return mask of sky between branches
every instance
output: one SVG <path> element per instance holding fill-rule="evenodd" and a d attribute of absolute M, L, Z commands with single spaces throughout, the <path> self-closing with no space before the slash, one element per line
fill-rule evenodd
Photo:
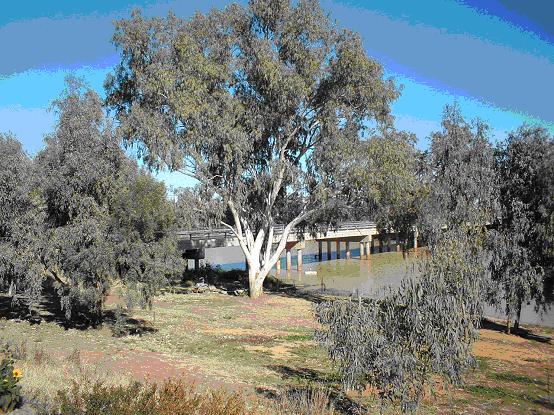
<path fill-rule="evenodd" d="M 406 0 L 322 0 L 322 5 L 340 25 L 360 33 L 369 55 L 377 59 L 384 65 L 387 75 L 403 86 L 402 96 L 393 106 L 397 127 L 417 134 L 419 148 L 427 148 L 429 132 L 439 129 L 444 104 L 457 100 L 467 118 L 479 116 L 491 125 L 493 141 L 504 138 L 507 132 L 526 122 L 544 125 L 554 134 L 554 19 L 554 2 L 547 0 L 520 1 L 512 0 L 428 0 L 421 2 Z M 0 131 L 11 131 L 17 135 L 31 156 L 43 147 L 43 135 L 52 130 L 56 116 L 46 110 L 63 88 L 64 77 L 71 72 L 82 77 L 103 96 L 103 80 L 119 59 L 112 42 L 113 20 L 129 16 L 133 8 L 140 7 L 146 16 L 165 16 L 170 9 L 178 16 L 185 18 L 197 11 L 206 12 L 213 7 L 223 7 L 230 2 L 221 0 L 195 1 L 155 0 L 104 0 L 92 2 L 26 0 L 3 4 L 0 18 Z M 159 177 L 169 185 L 175 186 L 191 184 L 189 180 L 178 174 L 160 173 Z"/>

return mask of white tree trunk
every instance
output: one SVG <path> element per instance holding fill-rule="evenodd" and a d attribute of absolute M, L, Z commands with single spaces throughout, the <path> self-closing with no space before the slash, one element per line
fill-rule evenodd
<path fill-rule="evenodd" d="M 254 266 L 249 263 L 248 277 L 249 281 L 249 296 L 253 299 L 257 298 L 263 294 L 263 283 L 269 271 L 262 273 L 259 264 Z"/>
<path fill-rule="evenodd" d="M 273 226 L 269 226 L 269 229 L 260 229 L 255 237 L 246 221 L 241 218 L 232 202 L 227 202 L 233 215 L 235 224 L 234 227 L 224 223 L 222 223 L 233 231 L 246 258 L 248 264 L 249 294 L 251 298 L 258 298 L 263 292 L 263 282 L 280 257 L 280 253 L 284 250 L 291 230 L 302 220 L 308 216 L 309 212 L 304 212 L 300 214 L 285 226 L 281 235 L 276 249 L 273 249 L 273 238 L 274 233 Z M 265 252 L 263 249 L 265 245 Z"/>
<path fill-rule="evenodd" d="M 263 287 L 265 279 L 277 261 L 275 260 L 272 262 L 271 248 L 273 244 L 273 233 L 271 229 L 266 238 L 266 244 L 269 244 L 269 248 L 262 255 L 262 244 L 253 244 L 252 248 L 244 252 L 248 266 L 248 286 L 250 298 L 257 298 L 263 294 Z"/>

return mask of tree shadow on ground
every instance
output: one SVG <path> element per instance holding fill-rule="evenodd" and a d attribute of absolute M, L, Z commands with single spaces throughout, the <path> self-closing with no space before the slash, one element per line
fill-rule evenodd
<path fill-rule="evenodd" d="M 46 322 L 53 322 L 67 329 L 72 328 L 84 330 L 91 326 L 90 322 L 83 318 L 75 318 L 75 316 L 80 316 L 80 310 L 75 310 L 74 317 L 71 321 L 67 319 L 58 297 L 53 288 L 49 285 L 45 285 L 40 301 L 36 304 L 30 305 L 28 297 L 19 296 L 14 299 L 11 296 L 0 294 L 0 318 L 12 320 L 28 321 L 31 325 Z"/>
<path fill-rule="evenodd" d="M 550 411 L 554 411 L 554 393 L 550 393 L 550 394 L 542 396 L 534 400 L 534 403 L 538 404 L 542 406 L 546 409 Z M 534 412 L 537 413 L 539 412 Z"/>
<path fill-rule="evenodd" d="M 31 325 L 44 323 L 54 323 L 66 329 L 86 330 L 90 328 L 94 328 L 102 324 L 106 324 L 113 328 L 116 320 L 114 312 L 110 310 L 104 310 L 99 318 L 95 320 L 91 318 L 86 308 L 73 306 L 71 319 L 68 319 L 63 309 L 59 298 L 52 284 L 46 283 L 43 287 L 43 292 L 39 303 L 29 306 L 29 300 L 25 297 L 18 297 L 16 301 L 8 295 L 0 294 L 0 319 L 3 318 L 10 320 L 23 321 L 28 321 Z M 142 320 L 132 318 L 124 313 L 128 334 L 136 334 L 140 335 L 157 331 L 157 329 L 149 326 Z"/>
<path fill-rule="evenodd" d="M 331 375 L 308 368 L 296 368 L 284 365 L 268 365 L 265 367 L 280 374 L 283 379 L 293 379 L 303 381 L 316 382 L 323 385 L 330 386 L 336 386 L 338 383 L 338 379 Z"/>
<path fill-rule="evenodd" d="M 549 337 L 536 334 L 531 330 L 520 327 L 518 328 L 511 328 L 510 334 L 518 336 L 527 339 L 545 343 L 548 343 L 553 339 Z M 506 333 L 507 331 L 507 325 L 484 317 L 481 321 L 481 328 L 494 331 Z"/>
<path fill-rule="evenodd" d="M 158 329 L 148 324 L 148 322 L 142 319 L 130 317 L 128 313 L 123 312 L 122 314 L 124 321 L 124 327 L 119 327 L 116 331 L 117 321 L 117 316 L 115 311 L 111 310 L 108 310 L 103 312 L 103 323 L 108 324 L 112 332 L 115 337 L 122 337 L 128 335 L 136 335 L 140 336 L 158 332 Z"/>
<path fill-rule="evenodd" d="M 337 378 L 332 375 L 327 374 L 308 368 L 299 368 L 283 365 L 266 365 L 267 368 L 280 374 L 282 379 L 287 382 L 291 382 L 283 392 L 292 395 L 312 394 L 314 390 L 321 390 L 328 394 L 329 398 L 337 412 L 344 415 L 349 414 L 368 413 L 364 407 L 344 393 Z M 276 402 L 283 397 L 272 389 L 259 387 L 255 390 L 259 394 Z"/>
<path fill-rule="evenodd" d="M 310 291 L 300 290 L 296 287 L 288 284 L 284 284 L 284 286 L 277 294 L 288 297 L 303 299 L 311 302 L 317 304 L 326 301 L 337 299 L 348 299 L 348 296 L 342 296 L 331 294 L 321 290 L 317 291 Z"/>

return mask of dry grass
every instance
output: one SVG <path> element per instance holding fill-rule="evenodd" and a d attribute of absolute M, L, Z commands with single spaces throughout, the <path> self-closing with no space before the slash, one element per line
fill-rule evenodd
<path fill-rule="evenodd" d="M 93 364 L 82 362 L 78 350 L 65 357 L 56 357 L 40 346 L 33 346 L 25 356 L 19 355 L 15 366 L 23 371 L 23 378 L 20 383 L 24 397 L 31 402 L 39 402 L 43 405 L 50 406 L 53 398 L 59 391 L 69 389 L 73 382 L 80 383 L 102 382 L 107 385 L 124 385 L 132 381 L 130 377 L 119 373 L 115 373 L 106 368 Z"/>
<path fill-rule="evenodd" d="M 168 293 L 158 298 L 153 311 L 137 311 L 134 316 L 142 326 L 151 329 L 141 334 L 114 339 L 109 326 L 86 330 L 65 330 L 53 322 L 31 325 L 26 322 L 0 320 L 0 340 L 11 342 L 17 353 L 18 362 L 25 374 L 21 384 L 27 396 L 48 397 L 59 389 L 69 387 L 72 381 L 100 381 L 114 385 L 126 384 L 132 379 L 160 382 L 169 377 L 196 383 L 202 388 L 225 388 L 231 391 L 242 391 L 252 397 L 258 391 L 268 391 L 278 396 L 279 408 L 272 406 L 271 413 L 292 414 L 297 401 L 313 399 L 317 402 L 299 404 L 305 409 L 305 414 L 315 413 L 332 414 L 332 409 L 321 406 L 325 399 L 316 394 L 302 397 L 282 393 L 288 388 L 305 389 L 313 385 L 325 389 L 337 390 L 338 380 L 326 355 L 313 341 L 312 336 L 317 325 L 313 319 L 311 303 L 305 300 L 272 294 L 255 301 L 213 293 L 201 294 L 182 294 Z M 420 413 L 516 413 L 551 413 L 548 398 L 554 373 L 554 351 L 552 345 L 501 334 L 490 330 L 483 330 L 475 350 L 482 366 L 467 376 L 467 386 L 427 398 Z M 373 391 L 361 399 L 368 413 L 378 412 L 379 405 Z M 541 334 L 553 336 L 554 330 L 543 329 Z M 360 398 L 353 394 L 349 399 L 359 403 Z"/>
<path fill-rule="evenodd" d="M 298 414 L 309 415 L 333 415 L 337 414 L 331 399 L 330 393 L 320 388 L 310 388 L 306 389 L 291 389 L 285 390 L 277 400 L 275 404 L 275 415 L 294 415 Z"/>

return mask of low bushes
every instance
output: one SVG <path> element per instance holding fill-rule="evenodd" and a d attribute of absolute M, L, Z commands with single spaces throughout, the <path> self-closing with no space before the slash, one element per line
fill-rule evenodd
<path fill-rule="evenodd" d="M 248 289 L 248 276 L 246 271 L 237 269 L 225 270 L 218 266 L 214 266 L 208 263 L 198 269 L 189 269 L 184 272 L 181 280 L 185 287 L 192 287 L 198 282 L 225 288 L 228 289 Z M 271 275 L 266 277 L 263 285 L 265 290 L 274 291 L 279 290 L 288 285 Z"/>
<path fill-rule="evenodd" d="M 297 389 L 293 388 L 285 390 L 279 397 L 276 402 L 274 410 L 271 414 L 280 415 L 336 415 L 333 403 L 330 400 L 330 396 L 329 392 L 317 387 L 310 387 L 306 389 Z"/>
<path fill-rule="evenodd" d="M 140 415 L 242 415 L 257 414 L 257 407 L 253 404 L 248 405 L 242 394 L 217 391 L 201 392 L 196 388 L 179 380 L 169 380 L 159 384 L 144 384 L 137 382 L 122 386 L 107 386 L 100 383 L 82 386 L 75 382 L 71 390 L 59 392 L 54 408 L 53 413 L 57 415 Z"/>
<path fill-rule="evenodd" d="M 241 393 L 221 390 L 200 390 L 193 385 L 179 380 L 168 380 L 160 384 L 146 384 L 135 382 L 125 385 L 107 385 L 99 383 L 79 385 L 76 381 L 70 389 L 59 392 L 48 415 L 220 415 L 336 415 L 328 393 L 317 388 L 286 390 L 273 401 L 258 400 L 254 397 L 246 396 Z"/>
<path fill-rule="evenodd" d="M 186 283 L 187 281 L 198 282 L 215 285 L 222 284 L 228 282 L 233 282 L 237 281 L 247 285 L 247 276 L 245 271 L 236 269 L 230 270 L 223 270 L 221 267 L 212 265 L 208 263 L 197 269 L 186 269 L 182 276 L 182 281 Z"/>

